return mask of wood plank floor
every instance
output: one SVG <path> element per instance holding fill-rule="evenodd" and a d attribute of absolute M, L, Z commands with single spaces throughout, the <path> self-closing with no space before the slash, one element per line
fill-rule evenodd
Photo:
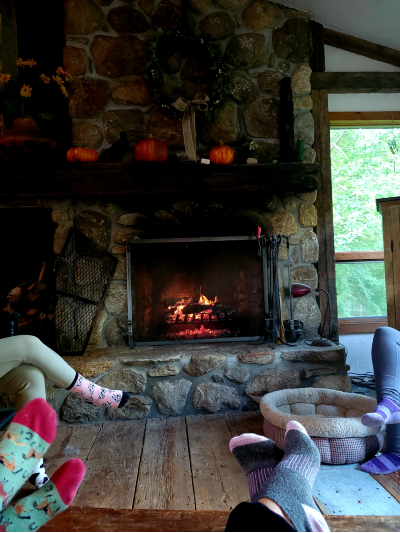
<path fill-rule="evenodd" d="M 177 418 L 108 423 L 92 425 L 59 426 L 56 440 L 45 458 L 46 468 L 50 474 L 69 457 L 79 457 L 86 463 L 87 473 L 69 512 L 77 514 L 81 508 L 81 531 L 115 531 L 131 517 L 133 522 L 135 517 L 145 520 L 146 513 L 153 513 L 148 519 L 157 521 L 141 531 L 157 531 L 155 523 L 163 523 L 163 517 L 154 513 L 165 511 L 164 531 L 181 530 L 193 531 L 202 530 L 200 516 L 204 517 L 203 526 L 207 521 L 208 513 L 219 520 L 207 526 L 209 531 L 222 531 L 229 512 L 239 503 L 248 499 L 247 483 L 243 472 L 229 450 L 228 441 L 233 437 L 246 432 L 263 434 L 261 414 L 252 412 L 221 415 L 195 416 Z M 333 531 L 359 531 L 360 519 L 364 519 L 362 531 L 394 531 L 393 522 L 400 517 L 340 517 L 332 515 L 326 517 Z M 397 473 L 391 476 L 375 476 L 375 479 L 400 503 L 400 477 Z M 109 529 L 90 529 L 91 516 L 100 518 L 104 511 Z M 63 523 L 60 517 L 61 522 L 42 530 L 54 531 Z M 390 524 L 391 529 L 380 529 L 383 523 Z M 133 524 L 127 531 L 139 531 Z M 199 510 L 199 517 L 193 513 Z M 84 519 L 89 529 L 85 529 Z M 181 526 L 176 525 L 181 520 Z"/>

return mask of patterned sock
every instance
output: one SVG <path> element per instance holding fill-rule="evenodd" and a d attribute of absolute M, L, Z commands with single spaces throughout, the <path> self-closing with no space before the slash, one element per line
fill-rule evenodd
<path fill-rule="evenodd" d="M 35 531 L 55 516 L 63 511 L 70 505 L 73 500 L 81 482 L 84 477 L 86 468 L 83 462 L 78 459 L 70 459 L 59 468 L 54 474 L 49 482 L 39 490 L 20 500 L 12 507 L 7 508 L 4 512 L 0 514 L 0 531 L 12 532 L 31 531 Z"/>
<path fill-rule="evenodd" d="M 386 424 L 395 424 L 400 422 L 400 404 L 392 399 L 385 398 L 380 402 L 379 402 L 374 412 L 365 414 L 362 418 L 362 423 L 366 426 L 380 426 Z"/>
<path fill-rule="evenodd" d="M 29 482 L 33 485 L 38 489 L 40 488 L 49 481 L 49 479 L 46 473 L 43 461 L 43 459 L 41 459 L 33 471 L 31 476 L 29 478 Z"/>
<path fill-rule="evenodd" d="M 262 436 L 251 433 L 247 433 L 237 437 L 232 438 L 229 445 L 231 451 L 245 472 L 249 487 L 251 503 L 259 500 L 263 496 L 260 496 L 269 478 L 285 453 L 275 445 L 273 441 Z"/>
<path fill-rule="evenodd" d="M 114 409 L 123 407 L 129 399 L 130 395 L 124 391 L 114 390 L 102 387 L 99 386 L 83 377 L 77 372 L 72 384 L 65 390 L 80 394 L 85 401 L 97 406 L 106 406 Z"/>
<path fill-rule="evenodd" d="M 396 470 L 400 470 L 400 456 L 394 454 L 388 453 L 384 453 L 379 456 L 373 458 L 359 467 L 364 471 L 373 474 L 379 475 L 380 474 L 389 474 L 396 471 Z"/>
<path fill-rule="evenodd" d="M 310 517 L 320 516 L 320 523 L 324 524 L 325 530 L 330 531 L 326 523 L 315 504 L 312 495 L 312 488 L 320 466 L 320 455 L 318 449 L 306 432 L 305 428 L 299 422 L 291 421 L 287 426 L 285 441 L 285 454 L 282 460 L 276 468 L 274 473 L 270 478 L 262 497 L 269 498 L 276 502 L 286 514 L 298 531 L 313 531 L 313 521 Z"/>
<path fill-rule="evenodd" d="M 55 411 L 43 399 L 39 398 L 31 401 L 15 415 L 0 443 L 0 511 L 19 489 L 23 482 L 28 479 L 37 464 L 52 443 L 56 435 L 57 417 Z"/>

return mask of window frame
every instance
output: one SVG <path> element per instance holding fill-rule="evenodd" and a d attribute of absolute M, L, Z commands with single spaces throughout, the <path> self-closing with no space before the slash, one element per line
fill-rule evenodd
<path fill-rule="evenodd" d="M 400 124 L 400 112 L 329 112 L 330 128 L 347 128 L 351 129 L 360 128 L 369 128 L 373 129 L 377 128 L 399 126 Z M 338 318 L 339 334 L 374 333 L 379 327 L 388 326 L 388 318 L 387 317 L 364 317 Z M 335 264 L 346 263 L 377 262 L 384 262 L 384 249 L 376 251 L 357 251 L 335 252 L 334 259 Z"/>

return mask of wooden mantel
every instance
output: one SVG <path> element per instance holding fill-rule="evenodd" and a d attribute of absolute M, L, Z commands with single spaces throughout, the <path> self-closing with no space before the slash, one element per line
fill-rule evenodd
<path fill-rule="evenodd" d="M 38 163 L 18 164 L 11 160 L 3 159 L 0 166 L 0 196 L 13 197 L 29 197 L 107 195 L 186 193 L 237 191 L 265 191 L 271 193 L 286 193 L 310 192 L 317 189 L 318 164 L 288 163 L 225 166 L 184 163 L 134 163 L 130 165 L 90 163 L 84 164 L 65 164 L 58 166 L 45 166 Z"/>

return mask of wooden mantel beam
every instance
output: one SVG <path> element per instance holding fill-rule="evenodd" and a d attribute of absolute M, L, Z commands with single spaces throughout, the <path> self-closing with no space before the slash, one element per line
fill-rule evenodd
<path fill-rule="evenodd" d="M 371 59 L 390 64 L 400 68 L 400 51 L 390 48 L 356 37 L 339 32 L 325 27 L 324 30 L 324 40 L 325 44 L 354 53 L 355 54 L 367 57 Z"/>
<path fill-rule="evenodd" d="M 326 90 L 330 93 L 340 94 L 355 93 L 400 93 L 400 72 L 314 72 L 311 76 L 311 84 L 313 90 Z"/>

